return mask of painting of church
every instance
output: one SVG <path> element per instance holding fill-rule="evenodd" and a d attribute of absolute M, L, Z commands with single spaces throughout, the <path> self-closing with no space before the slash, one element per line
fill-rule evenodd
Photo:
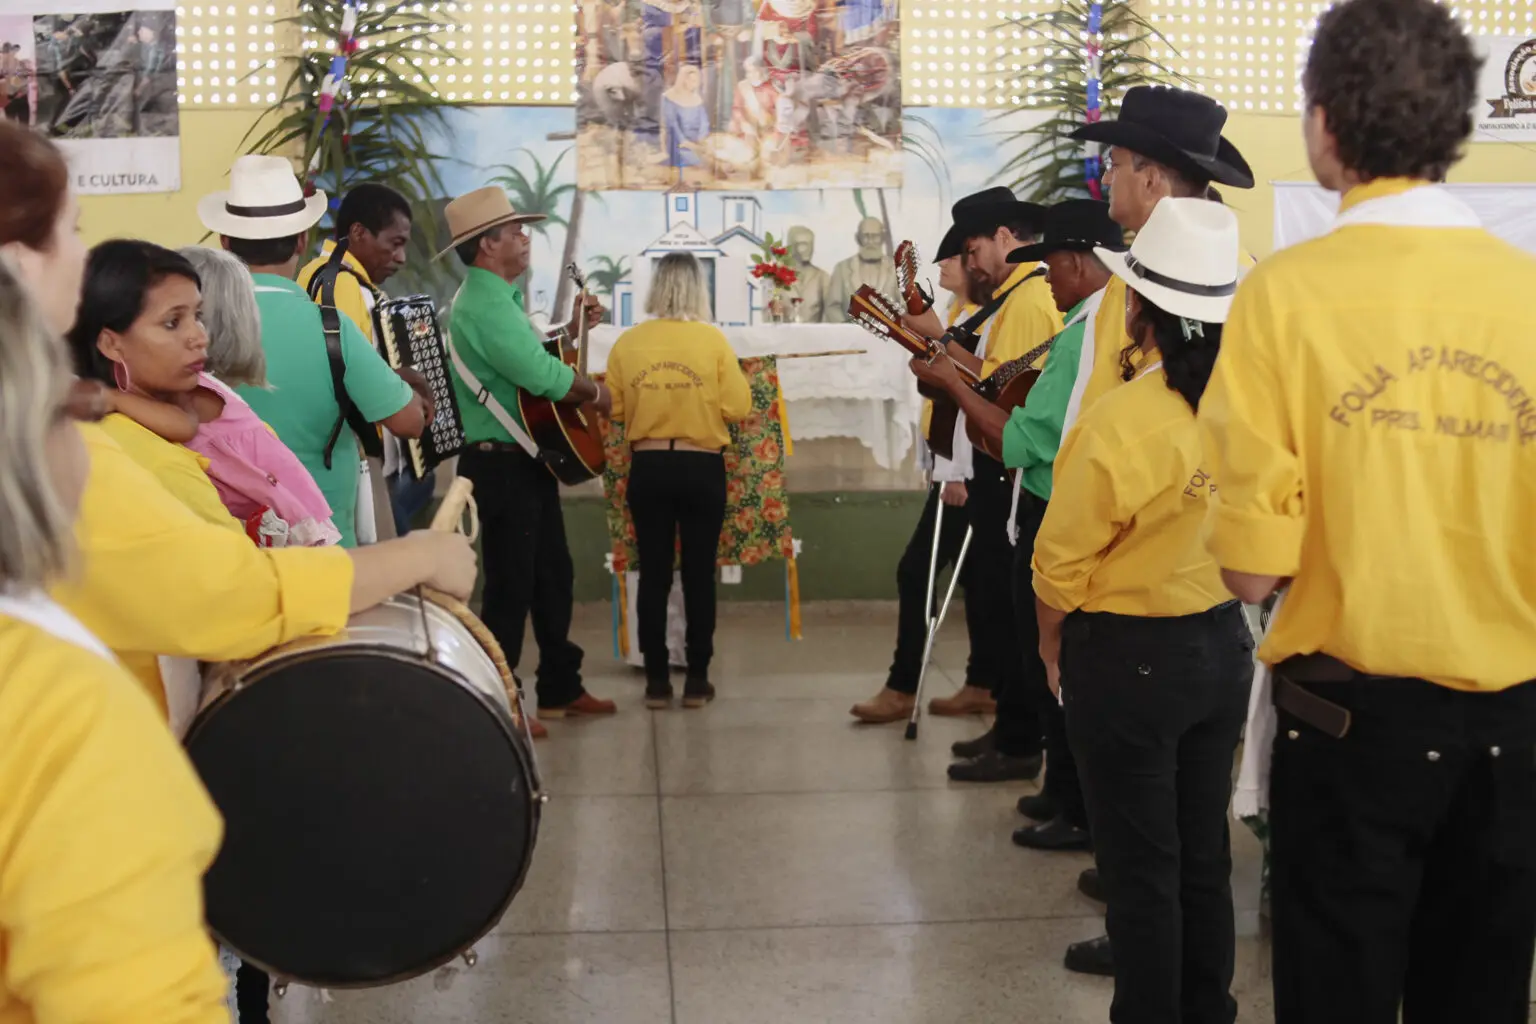
<path fill-rule="evenodd" d="M 749 276 L 754 254 L 763 247 L 761 203 L 751 195 L 713 195 L 704 201 L 710 205 L 719 202 L 718 221 L 711 215 L 709 225 L 718 225 L 719 231 L 706 236 L 699 192 L 664 192 L 660 197 L 666 205 L 664 233 L 633 258 L 631 275 L 615 284 L 612 313 L 617 326 L 627 327 L 644 318 L 643 307 L 656 263 L 669 252 L 689 251 L 702 262 L 710 293 L 714 321 L 723 326 L 741 326 L 762 322 L 767 290 Z"/>

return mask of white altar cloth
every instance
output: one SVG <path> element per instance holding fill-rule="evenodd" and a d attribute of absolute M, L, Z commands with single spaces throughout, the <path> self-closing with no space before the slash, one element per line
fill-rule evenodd
<path fill-rule="evenodd" d="M 878 465 L 887 469 L 898 467 L 913 449 L 921 407 L 905 350 L 850 324 L 791 324 L 722 328 L 739 357 L 863 349 L 863 355 L 783 360 L 778 367 L 792 439 L 805 440 L 829 437 L 853 437 L 869 450 Z M 607 355 L 623 329 L 602 324 L 590 333 L 589 369 L 596 374 L 605 368 Z"/>

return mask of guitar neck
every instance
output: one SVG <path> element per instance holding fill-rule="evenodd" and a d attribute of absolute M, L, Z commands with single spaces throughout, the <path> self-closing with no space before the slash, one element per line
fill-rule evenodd
<path fill-rule="evenodd" d="M 585 302 L 586 293 L 584 288 L 578 293 L 578 307 L 580 318 L 578 322 L 578 334 L 576 346 L 576 371 L 582 376 L 588 376 L 588 333 Z"/>

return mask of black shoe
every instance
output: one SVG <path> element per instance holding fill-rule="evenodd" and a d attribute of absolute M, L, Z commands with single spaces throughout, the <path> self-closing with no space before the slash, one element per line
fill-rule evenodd
<path fill-rule="evenodd" d="M 975 758 L 993 749 L 994 745 L 994 730 L 990 729 L 987 732 L 973 739 L 964 741 L 958 741 L 952 744 L 952 752 L 955 757 L 965 759 Z"/>
<path fill-rule="evenodd" d="M 948 769 L 949 778 L 955 781 L 984 783 L 1010 781 L 1028 781 L 1037 778 L 1043 766 L 1043 756 L 1038 754 L 1025 757 L 1016 757 L 1003 754 L 993 748 L 976 757 L 950 765 Z"/>
<path fill-rule="evenodd" d="M 1021 797 L 1017 803 L 1018 812 L 1024 816 L 1039 822 L 1047 822 L 1057 817 L 1059 810 L 1057 803 L 1045 790 L 1040 793 Z"/>
<path fill-rule="evenodd" d="M 1105 897 L 1099 873 L 1097 867 L 1091 867 L 1084 870 L 1079 876 L 1077 886 L 1080 893 L 1086 897 L 1098 903 L 1107 903 Z"/>
<path fill-rule="evenodd" d="M 1022 847 L 1047 851 L 1084 851 L 1090 849 L 1089 832 L 1071 824 L 1062 817 L 1058 817 L 1046 823 L 1015 829 L 1012 835 L 1013 843 Z"/>
<path fill-rule="evenodd" d="M 686 680 L 683 693 L 682 706 L 686 708 L 701 708 L 714 699 L 716 695 L 715 687 L 705 677 L 690 675 Z"/>
<path fill-rule="evenodd" d="M 1076 973 L 1108 977 L 1114 977 L 1114 966 L 1111 948 L 1107 935 L 1096 939 L 1070 944 L 1066 953 L 1064 962 L 1067 969 Z"/>
<path fill-rule="evenodd" d="M 670 706 L 674 696 L 673 686 L 669 679 L 664 675 L 659 678 L 655 676 L 648 676 L 645 697 L 645 707 L 649 709 L 664 709 Z"/>

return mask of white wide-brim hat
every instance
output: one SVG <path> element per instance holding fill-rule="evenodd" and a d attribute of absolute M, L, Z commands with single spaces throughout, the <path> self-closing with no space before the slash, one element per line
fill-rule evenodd
<path fill-rule="evenodd" d="M 1127 253 L 1096 247 L 1093 253 L 1112 272 L 1145 299 L 1170 314 L 1208 323 L 1225 323 L 1237 285 L 1240 247 L 1236 215 L 1226 206 L 1203 198 L 1166 198 L 1159 201 Z"/>
<path fill-rule="evenodd" d="M 274 156 L 246 155 L 238 158 L 230 169 L 230 189 L 205 196 L 198 202 L 198 215 L 204 226 L 213 233 L 238 239 L 261 240 L 288 237 L 307 230 L 321 220 L 327 210 L 327 195 L 318 189 L 307 198 L 287 159 Z"/>

